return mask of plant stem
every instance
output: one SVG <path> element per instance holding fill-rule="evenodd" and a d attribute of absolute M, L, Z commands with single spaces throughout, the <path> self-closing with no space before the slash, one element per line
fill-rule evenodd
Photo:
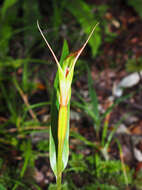
<path fill-rule="evenodd" d="M 57 179 L 57 190 L 61 190 L 61 177 L 58 176 Z"/>
<path fill-rule="evenodd" d="M 57 163 L 57 190 L 61 190 L 62 174 L 63 167 L 62 164 L 62 156 L 64 144 L 65 134 L 66 136 L 67 122 L 67 106 L 64 106 L 60 105 L 59 113 L 58 118 L 58 156 L 57 160 L 58 158 Z"/>
<path fill-rule="evenodd" d="M 62 146 L 60 142 L 58 145 L 58 154 L 57 169 L 57 190 L 61 190 L 62 176 Z"/>

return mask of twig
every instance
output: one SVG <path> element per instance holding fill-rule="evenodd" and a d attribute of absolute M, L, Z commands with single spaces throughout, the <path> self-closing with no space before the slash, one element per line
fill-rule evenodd
<path fill-rule="evenodd" d="M 35 113 L 34 112 L 30 107 L 30 106 L 27 95 L 25 94 L 24 93 L 18 84 L 16 80 L 14 80 L 14 82 L 23 100 L 28 109 L 30 114 L 32 118 L 38 122 L 38 120 Z"/>

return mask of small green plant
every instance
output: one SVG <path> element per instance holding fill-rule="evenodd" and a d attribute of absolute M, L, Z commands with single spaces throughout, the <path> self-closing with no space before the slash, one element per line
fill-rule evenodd
<path fill-rule="evenodd" d="M 93 29 L 88 38 L 80 50 L 74 53 L 69 55 L 64 61 L 64 59 L 68 54 L 68 47 L 66 41 L 64 43 L 62 54 L 60 61 L 60 64 L 49 44 L 43 34 L 39 26 L 38 21 L 37 24 L 39 30 L 41 34 L 52 54 L 57 64 L 58 68 L 58 72 L 57 72 L 54 84 L 54 89 L 52 103 L 51 123 L 50 136 L 50 143 L 49 147 L 50 155 L 50 161 L 52 169 L 56 177 L 57 186 L 57 190 L 61 190 L 62 173 L 66 166 L 68 161 L 69 149 L 69 119 L 70 107 L 71 89 L 71 85 L 73 78 L 74 68 L 77 60 L 84 49 L 95 30 L 96 26 Z"/>
<path fill-rule="evenodd" d="M 71 172 L 72 171 L 76 173 L 80 173 L 87 172 L 88 171 L 88 167 L 86 163 L 86 159 L 85 161 L 83 154 L 80 154 L 72 153 L 72 156 L 70 161 L 69 162 L 70 168 L 68 169 L 66 169 L 66 171 L 70 171 Z"/>
<path fill-rule="evenodd" d="M 122 164 L 120 160 L 104 160 L 100 154 L 95 152 L 94 154 L 86 155 L 82 155 L 81 153 L 77 154 L 72 152 L 71 157 L 69 161 L 69 167 L 65 170 L 66 174 L 66 178 L 69 188 L 70 186 L 69 190 L 84 189 L 82 190 L 91 189 L 95 189 L 97 190 L 99 188 L 103 190 L 114 189 L 119 190 L 117 189 L 123 190 L 126 186 L 126 182 L 124 176 L 124 174 L 122 168 Z M 128 176 L 128 183 L 132 185 L 132 177 L 133 173 L 134 172 L 130 171 L 129 167 L 126 167 L 126 172 L 128 173 L 127 178 Z M 86 148 L 83 144 L 82 149 L 88 148 L 88 145 Z M 79 186 L 82 188 L 78 188 L 78 183 L 79 181 Z M 80 180 L 75 180 L 78 179 Z"/>

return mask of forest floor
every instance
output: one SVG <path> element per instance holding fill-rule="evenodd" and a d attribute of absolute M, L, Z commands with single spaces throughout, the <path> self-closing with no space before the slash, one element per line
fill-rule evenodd
<path fill-rule="evenodd" d="M 134 11 L 131 7 L 124 7 L 120 4 L 118 8 L 118 5 L 112 9 L 108 10 L 104 17 L 108 20 L 111 20 L 109 27 L 110 32 L 116 33 L 117 37 L 110 43 L 104 42 L 101 46 L 101 54 L 91 61 L 91 75 L 93 79 L 93 85 L 98 98 L 100 114 L 103 114 L 106 109 L 116 101 L 119 97 L 115 96 L 115 91 L 120 81 L 130 74 L 128 71 L 129 63 L 133 60 L 138 67 L 139 67 L 142 54 L 142 34 L 140 29 L 142 28 L 142 20 Z M 109 115 L 108 121 L 109 125 L 108 130 L 108 134 L 114 129 L 116 124 L 118 124 L 112 141 L 109 150 L 110 159 L 120 159 L 120 153 L 115 142 L 116 137 L 121 144 L 123 156 L 123 160 L 134 172 L 133 176 L 135 178 L 138 172 L 142 170 L 142 95 L 141 91 L 142 83 L 142 75 L 141 77 L 138 71 L 139 80 L 130 86 L 125 88 L 123 92 L 123 96 L 132 95 L 127 98 L 114 107 Z M 100 144 L 97 138 L 93 123 L 89 116 L 87 116 L 86 111 L 81 109 L 73 104 L 71 104 L 71 132 L 76 132 L 82 135 L 86 140 Z M 76 92 L 80 94 L 85 102 L 89 102 L 89 99 L 87 73 L 83 73 L 73 84 L 72 97 L 72 101 L 81 101 L 76 97 Z M 80 145 L 80 141 L 70 137 L 70 147 L 71 153 L 76 152 L 77 154 L 90 155 L 93 151 L 87 147 L 82 150 L 79 149 Z M 74 182 L 78 187 L 82 187 L 87 180 L 81 180 L 80 176 L 76 175 L 72 178 Z M 53 175 L 47 172 L 46 180 L 53 180 Z M 104 121 L 102 121 L 99 135 L 102 135 Z M 83 58 L 87 60 L 89 55 L 87 54 L 83 54 Z M 135 185 L 127 188 L 128 189 L 136 189 Z M 43 164 L 43 168 L 40 168 L 41 173 L 45 168 L 45 164 Z M 133 77 L 133 81 L 137 80 L 137 77 Z M 126 81 L 129 83 L 130 78 Z M 45 183 L 43 179 L 41 183 Z M 142 178 L 138 179 L 142 181 Z"/>
<path fill-rule="evenodd" d="M 141 67 L 142 59 L 142 20 L 133 9 L 124 3 L 118 1 L 117 6 L 112 8 L 108 9 L 104 17 L 109 23 L 108 27 L 108 31 L 116 34 L 112 42 L 104 40 L 103 41 L 99 50 L 101 52 L 94 58 L 90 59 L 90 49 L 87 47 L 81 58 L 85 60 L 89 65 L 91 75 L 93 82 L 93 87 L 97 95 L 98 103 L 98 110 L 101 117 L 108 109 L 108 114 L 99 123 L 100 128 L 97 132 L 97 126 L 91 116 L 89 111 L 85 107 L 81 107 L 85 102 L 90 110 L 93 105 L 89 94 L 88 85 L 88 75 L 85 66 L 81 71 L 77 71 L 78 67 L 76 65 L 75 75 L 75 79 L 72 86 L 71 114 L 70 125 L 70 129 L 71 133 L 70 138 L 70 161 L 63 177 L 63 181 L 68 181 L 68 184 L 72 186 L 72 189 L 82 189 L 85 185 L 89 188 L 89 183 L 93 183 L 93 177 L 97 175 L 88 170 L 94 170 L 90 163 L 94 163 L 93 158 L 95 154 L 101 155 L 100 157 L 107 160 L 107 155 L 110 160 L 120 160 L 122 164 L 125 163 L 132 172 L 132 175 L 136 184 L 138 180 L 139 185 L 133 184 L 126 186 L 126 190 L 142 190 L 142 175 L 137 173 L 142 173 L 142 73 L 136 69 Z M 49 159 L 49 154 L 47 153 L 43 155 L 41 150 L 41 156 L 34 160 L 36 168 L 32 172 L 30 168 L 25 173 L 25 181 L 31 179 L 35 181 L 42 190 L 46 190 L 50 183 L 55 183 L 55 178 L 50 168 Z M 39 72 L 42 70 L 47 70 L 46 76 L 49 82 L 49 89 L 45 89 L 46 85 L 42 82 L 43 77 L 34 80 L 40 82 L 38 88 L 34 91 L 29 99 L 31 105 L 38 102 L 49 101 L 54 78 L 56 70 L 55 67 L 50 67 L 42 65 L 34 68 L 35 72 Z M 8 149 L 4 152 L 5 156 L 5 168 L 8 164 L 21 166 L 19 163 L 21 159 L 20 153 L 8 147 Z M 40 150 L 39 145 L 36 143 L 49 138 L 48 132 L 42 132 L 29 136 L 32 140 L 33 151 Z M 47 106 L 36 110 L 38 120 L 42 122 L 47 121 L 50 117 L 50 107 Z M 107 137 L 114 131 L 114 134 L 106 153 L 103 153 L 104 144 L 109 141 Z M 101 139 L 105 125 L 107 123 L 106 136 L 103 144 Z M 120 92 L 119 86 L 125 78 L 125 80 L 124 89 Z M 21 75 L 22 71 L 21 68 L 17 70 L 17 79 Z M 103 0 L 101 4 L 99 0 L 95 2 L 99 5 L 110 1 L 108 0 Z M 99 174 L 97 174 L 98 180 L 101 184 L 106 179 L 100 179 Z M 8 115 L 4 113 L 4 117 L 0 117 L 0 122 L 4 124 L 3 118 Z M 16 128 L 12 126 L 8 130 L 13 134 L 12 130 Z M 41 54 L 40 59 L 45 59 L 45 55 Z M 93 0 L 87 0 L 90 4 L 94 2 Z M 111 183 L 116 185 L 114 181 L 109 179 Z M 119 144 L 117 141 L 121 143 L 121 148 L 119 150 Z M 132 78 L 126 78 L 132 74 L 133 74 Z M 103 40 L 106 37 L 104 32 Z M 1 171 L 5 171 L 4 167 Z M 20 135 L 18 139 L 22 138 Z M 100 190 L 101 188 L 96 189 Z"/>

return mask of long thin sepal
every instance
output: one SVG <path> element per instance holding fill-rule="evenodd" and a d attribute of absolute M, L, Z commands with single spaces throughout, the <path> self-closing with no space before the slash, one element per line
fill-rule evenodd
<path fill-rule="evenodd" d="M 97 23 L 94 27 L 89 36 L 85 43 L 84 43 L 82 47 L 78 52 L 77 56 L 76 56 L 72 67 L 74 68 L 75 64 L 78 59 L 80 55 L 83 51 L 87 44 L 94 32 L 99 23 Z"/>
<path fill-rule="evenodd" d="M 46 39 L 39 25 L 38 20 L 37 21 L 37 25 L 40 32 L 43 38 L 46 43 L 54 58 L 58 66 L 58 67 L 62 73 L 62 69 L 56 56 L 50 45 Z"/>

